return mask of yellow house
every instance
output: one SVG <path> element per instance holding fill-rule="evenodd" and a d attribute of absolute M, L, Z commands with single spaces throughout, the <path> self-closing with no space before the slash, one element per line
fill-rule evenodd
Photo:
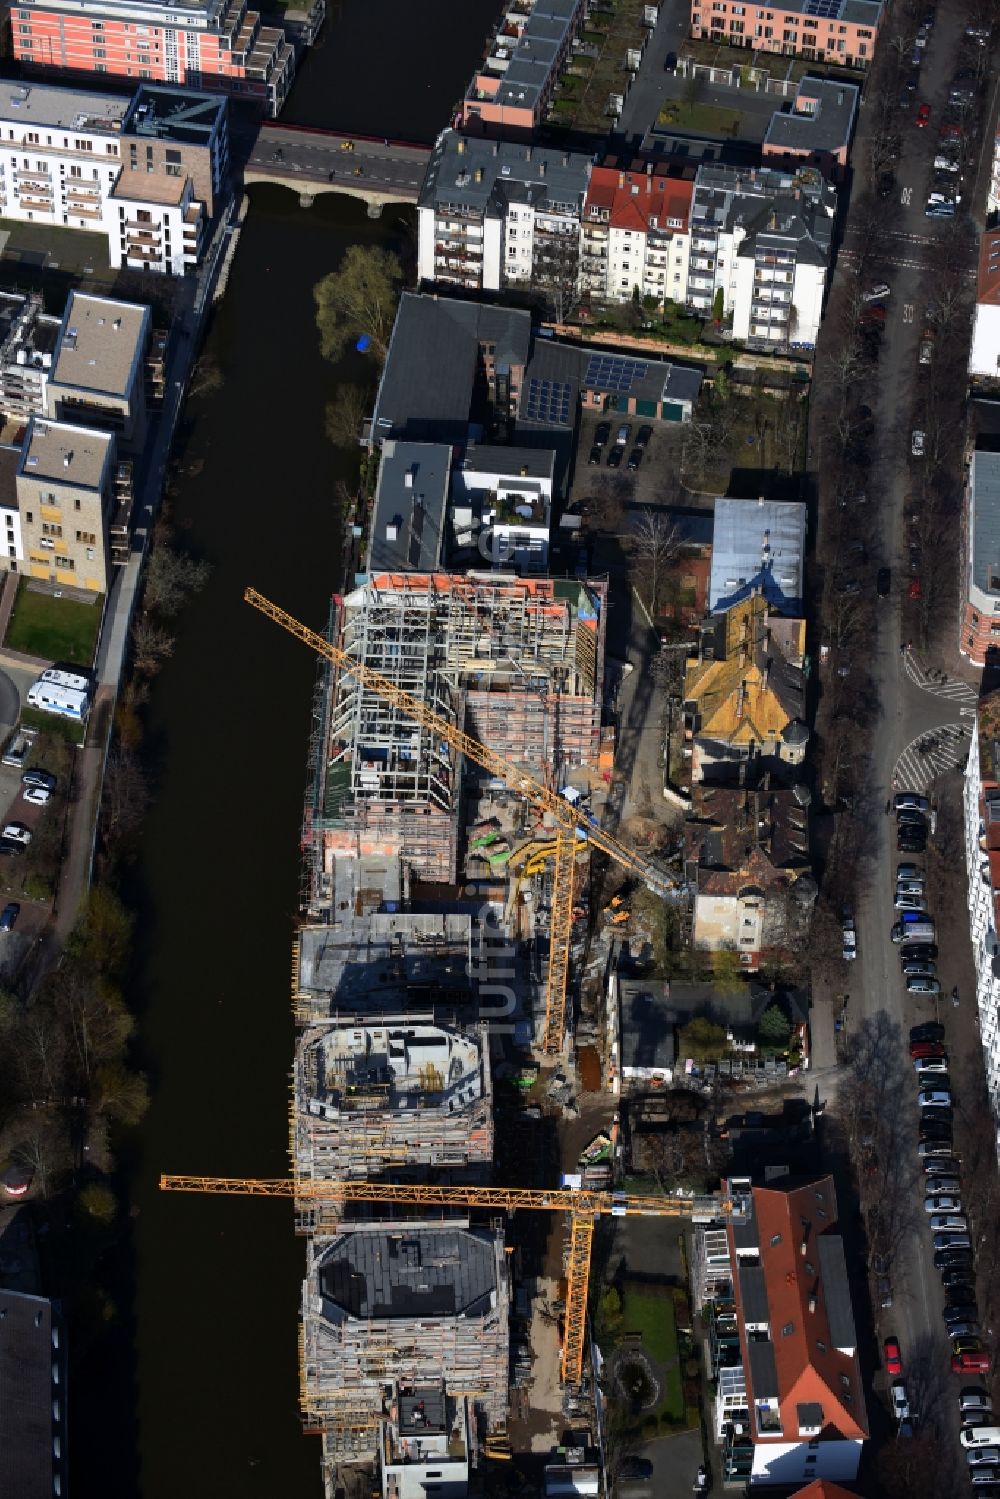
<path fill-rule="evenodd" d="M 108 525 L 111 513 L 117 442 L 113 434 L 32 416 L 24 442 L 15 480 L 24 570 L 30 576 L 66 586 L 106 593 L 109 569 Z M 8 558 L 5 565 L 13 571 L 17 565 L 16 558 Z"/>
<path fill-rule="evenodd" d="M 793 766 L 802 763 L 809 735 L 805 722 L 805 681 L 803 666 L 806 622 L 769 614 L 767 601 L 755 594 L 712 620 L 701 635 L 698 654 L 686 662 L 684 715 L 686 747 L 692 761 L 693 782 L 740 780 L 749 761 L 777 759 Z"/>

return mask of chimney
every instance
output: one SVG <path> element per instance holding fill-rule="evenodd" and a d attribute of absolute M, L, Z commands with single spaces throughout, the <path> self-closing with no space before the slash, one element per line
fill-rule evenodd
<path fill-rule="evenodd" d="M 492 153 L 494 157 L 498 156 L 499 152 L 499 142 L 494 140 L 492 147 Z"/>
<path fill-rule="evenodd" d="M 457 143 L 457 153 L 460 155 L 464 155 L 466 151 L 466 143 L 465 139 L 460 137 Z"/>
<path fill-rule="evenodd" d="M 116 317 L 112 323 L 112 327 L 114 331 L 119 331 L 122 325 L 122 321 L 121 317 Z"/>
<path fill-rule="evenodd" d="M 619 188 L 624 188 L 625 184 L 625 173 L 620 170 L 618 178 L 618 184 Z"/>
<path fill-rule="evenodd" d="M 562 163 L 563 167 L 569 167 L 570 158 L 568 152 L 564 152 L 562 158 Z"/>
<path fill-rule="evenodd" d="M 404 487 L 407 489 L 413 489 L 413 481 L 414 477 L 412 468 L 407 470 L 404 476 Z"/>
<path fill-rule="evenodd" d="M 765 497 L 762 495 L 758 495 L 758 504 L 759 508 L 763 508 L 765 501 Z"/>
<path fill-rule="evenodd" d="M 646 172 L 647 178 L 651 178 L 653 171 L 653 165 L 652 161 L 648 161 L 646 165 Z"/>
<path fill-rule="evenodd" d="M 477 167 L 474 172 L 474 181 L 478 183 L 482 182 L 484 174 L 482 167 Z"/>
<path fill-rule="evenodd" d="M 546 173 L 546 163 L 543 159 L 539 163 L 539 176 L 544 177 Z"/>
<path fill-rule="evenodd" d="M 63 466 L 68 469 L 71 465 L 73 457 L 73 450 L 68 450 L 63 457 Z"/>
<path fill-rule="evenodd" d="M 808 1302 L 808 1309 L 810 1313 L 815 1313 L 817 1309 L 817 1297 L 814 1291 L 809 1295 Z"/>

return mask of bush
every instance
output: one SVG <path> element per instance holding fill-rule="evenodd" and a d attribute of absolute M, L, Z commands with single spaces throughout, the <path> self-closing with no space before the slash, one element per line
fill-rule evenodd
<path fill-rule="evenodd" d="M 94 1182 L 87 1185 L 79 1192 L 78 1205 L 83 1213 L 97 1222 L 104 1224 L 110 1224 L 117 1214 L 117 1203 L 113 1192 L 105 1183 Z"/>

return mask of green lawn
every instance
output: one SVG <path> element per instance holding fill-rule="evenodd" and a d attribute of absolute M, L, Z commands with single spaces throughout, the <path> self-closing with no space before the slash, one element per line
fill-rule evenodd
<path fill-rule="evenodd" d="M 713 137 L 738 137 L 743 117 L 739 111 L 706 104 L 677 101 L 666 105 L 659 115 L 659 123 L 680 129 L 694 131 Z"/>
<path fill-rule="evenodd" d="M 639 1335 L 646 1351 L 662 1370 L 662 1399 L 655 1415 L 673 1422 L 680 1422 L 686 1415 L 673 1301 L 670 1290 L 666 1288 L 661 1292 L 637 1288 L 627 1283 L 624 1291 L 622 1333 Z"/>
<path fill-rule="evenodd" d="M 63 662 L 89 668 L 93 664 L 97 635 L 102 615 L 102 595 L 95 595 L 92 604 L 29 590 L 22 579 L 4 644 L 10 649 L 51 661 Z"/>

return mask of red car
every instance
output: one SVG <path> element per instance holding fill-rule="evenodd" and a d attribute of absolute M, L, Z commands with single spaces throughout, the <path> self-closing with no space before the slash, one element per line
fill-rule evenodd
<path fill-rule="evenodd" d="M 959 141 L 962 137 L 962 131 L 958 125 L 946 123 L 941 126 L 939 130 L 939 138 L 943 141 Z"/>
<path fill-rule="evenodd" d="M 908 597 L 912 600 L 919 600 L 922 596 L 922 588 L 919 578 L 915 577 L 910 580 L 908 588 Z"/>
<path fill-rule="evenodd" d="M 915 123 L 918 128 L 924 128 L 929 124 L 931 115 L 931 109 L 928 103 L 923 103 L 919 108 L 916 115 Z"/>
<path fill-rule="evenodd" d="M 945 1048 L 942 1043 L 925 1041 L 910 1043 L 910 1054 L 913 1059 L 920 1059 L 946 1056 Z"/>
<path fill-rule="evenodd" d="M 885 1372 L 891 1376 L 902 1376 L 902 1365 L 900 1345 L 897 1337 L 887 1337 L 883 1344 Z"/>
<path fill-rule="evenodd" d="M 990 1355 L 987 1351 L 983 1350 L 978 1352 L 971 1352 L 960 1354 L 953 1354 L 951 1360 L 951 1369 L 953 1373 L 985 1373 L 989 1371 L 990 1365 Z"/>

